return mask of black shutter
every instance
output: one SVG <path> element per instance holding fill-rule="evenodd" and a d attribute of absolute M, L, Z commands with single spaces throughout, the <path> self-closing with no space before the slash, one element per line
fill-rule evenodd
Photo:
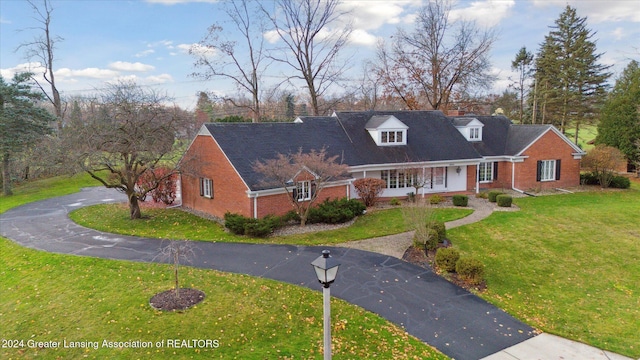
<path fill-rule="evenodd" d="M 445 188 L 449 187 L 448 186 L 448 167 L 445 167 L 444 175 L 445 179 L 444 177 Z"/>
<path fill-rule="evenodd" d="M 213 199 L 214 197 L 214 184 L 212 179 L 209 180 L 210 188 L 210 198 Z"/>
<path fill-rule="evenodd" d="M 537 161 L 537 168 L 536 181 L 541 181 L 542 167 L 542 161 L 538 160 L 540 161 Z"/>
<path fill-rule="evenodd" d="M 292 197 L 294 201 L 298 199 L 298 192 L 297 187 L 292 190 Z"/>
<path fill-rule="evenodd" d="M 203 178 L 199 178 L 199 186 L 200 196 L 203 196 L 204 194 L 204 186 L 203 182 L 204 180 Z"/>
<path fill-rule="evenodd" d="M 494 162 L 493 165 L 493 180 L 497 180 L 498 178 L 498 162 Z"/>
<path fill-rule="evenodd" d="M 312 181 L 310 182 L 311 184 L 310 195 L 312 199 L 314 197 L 316 190 L 316 185 L 315 181 Z"/>
<path fill-rule="evenodd" d="M 561 160 L 557 158 L 556 163 L 555 176 L 555 180 L 560 180 L 561 170 Z"/>

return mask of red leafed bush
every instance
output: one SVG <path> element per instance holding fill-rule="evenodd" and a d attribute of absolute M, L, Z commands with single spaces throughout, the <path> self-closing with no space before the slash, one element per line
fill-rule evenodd
<path fill-rule="evenodd" d="M 167 205 L 171 204 L 175 201 L 176 195 L 176 174 L 169 169 L 164 167 L 145 171 L 138 180 L 137 185 L 141 193 L 145 194 L 147 193 L 151 194 L 153 200 L 157 203 L 161 202 Z"/>
<path fill-rule="evenodd" d="M 386 181 L 381 179 L 371 178 L 362 178 L 354 181 L 353 183 L 357 193 L 363 202 L 367 207 L 373 206 L 377 200 L 378 197 L 386 187 Z"/>

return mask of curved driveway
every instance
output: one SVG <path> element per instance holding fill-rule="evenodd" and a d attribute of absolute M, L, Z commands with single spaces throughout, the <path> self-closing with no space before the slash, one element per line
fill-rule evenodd
<path fill-rule="evenodd" d="M 393 257 L 360 250 L 335 247 L 322 247 L 196 242 L 196 257 L 191 266 L 245 274 L 272 279 L 321 290 L 310 264 L 325 249 L 331 250 L 331 254 L 341 262 L 338 280 L 331 287 L 333 295 L 378 314 L 392 322 L 404 327 L 406 331 L 455 359 L 478 359 L 490 355 L 535 336 L 533 329 L 476 296 L 444 280 L 429 270 L 418 267 Z M 105 233 L 82 227 L 69 220 L 67 214 L 77 208 L 104 202 L 123 201 L 122 195 L 106 188 L 97 187 L 84 189 L 79 193 L 37 202 L 14 208 L 0 215 L 0 234 L 26 247 L 52 252 L 115 259 L 150 262 L 158 255 L 161 242 L 157 239 L 142 238 Z"/>

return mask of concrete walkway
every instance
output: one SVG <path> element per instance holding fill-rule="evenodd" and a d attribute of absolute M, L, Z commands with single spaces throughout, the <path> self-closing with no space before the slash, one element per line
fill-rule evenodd
<path fill-rule="evenodd" d="M 349 248 L 197 242 L 193 266 L 274 279 L 318 290 L 320 289 L 310 264 L 324 249 L 329 249 L 334 257 L 342 263 L 338 280 L 332 287 L 332 295 L 367 309 L 405 328 L 407 332 L 455 359 L 478 359 L 490 356 L 513 356 L 509 357 L 494 357 L 490 359 L 538 359 L 539 351 L 529 352 L 530 357 L 516 357 L 519 348 L 526 353 L 531 340 L 540 338 L 532 328 L 476 296 L 444 280 L 430 271 L 400 260 L 392 256 Z M 106 202 L 123 201 L 122 195 L 106 189 L 97 187 L 83 190 L 79 193 L 29 204 L 8 211 L 0 215 L 0 234 L 26 247 L 52 252 L 145 262 L 154 261 L 164 241 L 105 233 L 82 227 L 69 220 L 68 212 L 80 207 Z M 552 353 L 543 359 L 570 359 L 564 352 Z M 542 346 L 549 348 L 549 342 L 544 342 Z"/>

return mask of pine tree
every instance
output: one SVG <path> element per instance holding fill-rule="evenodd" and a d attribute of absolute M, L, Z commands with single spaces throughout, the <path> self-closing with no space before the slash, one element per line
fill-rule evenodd
<path fill-rule="evenodd" d="M 613 89 L 609 95 L 602 110 L 596 141 L 597 144 L 603 144 L 618 148 L 631 163 L 640 164 L 640 64 L 636 61 L 631 61 L 617 80 Z"/>
<path fill-rule="evenodd" d="M 578 134 L 581 123 L 597 119 L 599 109 L 606 95 L 606 82 L 611 74 L 607 70 L 611 67 L 597 63 L 603 54 L 596 54 L 596 42 L 592 39 L 595 33 L 586 27 L 586 18 L 578 17 L 575 8 L 567 6 L 565 10 L 555 22 L 540 48 L 536 58 L 535 93 L 537 110 L 544 123 L 556 124 L 563 133 L 571 126 L 575 126 L 575 140 L 577 144 Z"/>
<path fill-rule="evenodd" d="M 516 55 L 515 59 L 512 61 L 511 68 L 518 71 L 518 81 L 514 85 L 514 89 L 519 93 L 519 116 L 520 124 L 523 124 L 524 102 L 526 89 L 525 84 L 531 75 L 533 62 L 534 58 L 531 52 L 527 51 L 526 47 L 522 47 Z"/>

